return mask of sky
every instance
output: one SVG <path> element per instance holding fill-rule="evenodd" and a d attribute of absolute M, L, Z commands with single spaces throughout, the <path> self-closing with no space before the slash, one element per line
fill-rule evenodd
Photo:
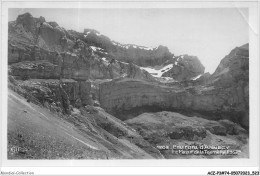
<path fill-rule="evenodd" d="M 140 9 L 136 8 L 130 9 L 101 9 L 88 8 L 66 9 L 62 8 L 58 9 L 51 8 L 45 9 L 36 8 L 32 9 L 9 9 L 9 21 L 15 20 L 19 14 L 29 12 L 35 17 L 44 16 L 47 22 L 54 21 L 67 30 L 71 29 L 79 32 L 83 32 L 84 28 L 94 29 L 107 36 L 112 40 L 125 44 L 133 44 L 150 47 L 156 47 L 159 45 L 167 46 L 171 52 L 175 55 L 187 54 L 197 56 L 201 62 L 205 67 L 207 72 L 213 73 L 222 59 L 234 48 L 249 42 L 248 9 L 244 8 L 182 8 Z"/>

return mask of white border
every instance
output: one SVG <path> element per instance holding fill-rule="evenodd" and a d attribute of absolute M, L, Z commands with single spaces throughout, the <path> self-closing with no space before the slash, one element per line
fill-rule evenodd
<path fill-rule="evenodd" d="M 206 1 L 198 2 L 103 2 L 50 2 L 9 2 L 3 1 L 1 9 L 1 61 L 1 90 L 0 94 L 1 102 L 1 143 L 1 162 L 0 166 L 10 167 L 11 166 L 29 166 L 33 167 L 42 166 L 90 166 L 94 167 L 92 174 L 98 173 L 102 174 L 107 173 L 98 168 L 95 169 L 95 166 L 119 166 L 125 168 L 122 166 L 143 166 L 164 167 L 163 170 L 170 170 L 166 167 L 172 166 L 176 167 L 195 166 L 213 167 L 217 166 L 228 167 L 241 167 L 259 167 L 259 95 L 259 45 L 258 41 L 259 29 L 258 23 L 259 17 L 258 7 L 258 2 L 204 2 Z M 209 159 L 183 159 L 159 160 L 95 160 L 7 160 L 7 88 L 7 60 L 8 22 L 8 8 L 236 8 L 239 7 L 249 8 L 249 21 L 248 25 L 250 26 L 249 36 L 250 40 L 250 108 L 250 159 Z M 161 174 L 148 167 L 146 174 L 150 175 L 154 173 Z M 130 174 L 136 171 L 128 168 L 126 172 L 121 173 Z M 61 171 L 65 174 L 70 172 L 64 168 L 58 170 Z M 183 167 L 182 171 L 190 171 Z M 47 171 L 42 169 L 41 174 Z M 210 170 L 216 170 L 212 168 L 205 169 Z M 195 171 L 198 168 L 191 168 Z"/>

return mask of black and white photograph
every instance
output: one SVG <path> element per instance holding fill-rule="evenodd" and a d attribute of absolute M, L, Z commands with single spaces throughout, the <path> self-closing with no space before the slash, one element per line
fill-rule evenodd
<path fill-rule="evenodd" d="M 256 56 L 252 51 L 250 32 L 253 28 L 250 24 L 250 7 L 220 7 L 210 8 L 200 7 L 162 8 L 158 6 L 152 7 L 130 8 L 104 8 L 96 6 L 92 9 L 85 6 L 60 8 L 56 6 L 47 8 L 42 6 L 24 8 L 18 6 L 7 9 L 6 58 L 1 58 L 6 60 L 7 90 L 6 144 L 5 148 L 7 160 L 12 161 L 68 160 L 79 161 L 91 160 L 114 161 L 144 160 L 155 161 L 194 160 L 215 161 L 249 160 L 253 154 L 249 147 L 257 146 L 251 138 L 251 124 L 260 125 L 253 122 L 257 117 L 250 112 L 259 106 L 258 96 L 253 106 L 250 102 L 259 92 L 251 92 L 251 76 L 259 79 L 259 75 L 252 75 L 250 61 Z"/>

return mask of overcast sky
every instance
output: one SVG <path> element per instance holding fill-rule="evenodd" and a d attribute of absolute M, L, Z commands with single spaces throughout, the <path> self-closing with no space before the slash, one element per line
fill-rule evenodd
<path fill-rule="evenodd" d="M 134 9 L 9 9 L 9 21 L 15 20 L 19 14 L 27 12 L 31 13 L 35 17 L 45 16 L 46 21 L 56 21 L 62 27 L 66 29 L 72 29 L 83 33 L 83 28 L 90 28 L 98 30 L 102 34 L 107 36 L 112 40 L 125 44 L 134 44 L 151 47 L 155 47 L 159 45 L 163 45 L 168 47 L 170 51 L 176 55 L 185 54 L 193 55 L 197 56 L 209 72 L 214 72 L 221 59 L 231 51 L 234 47 L 242 45 L 249 42 L 248 27 L 248 9 L 231 8 L 213 9 L 206 8 L 194 9 L 139 9 Z"/>

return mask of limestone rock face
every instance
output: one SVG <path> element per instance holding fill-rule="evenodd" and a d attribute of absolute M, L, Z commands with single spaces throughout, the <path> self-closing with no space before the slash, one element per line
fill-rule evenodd
<path fill-rule="evenodd" d="M 60 77 L 61 71 L 60 67 L 57 65 L 51 64 L 50 62 L 46 61 L 37 61 L 33 62 L 27 61 L 23 61 L 25 62 L 21 62 L 10 65 L 11 75 L 19 77 L 22 79 L 27 79 L 31 78 L 33 79 L 38 78 L 42 78 L 47 79 L 56 78 L 56 79 Z"/>
<path fill-rule="evenodd" d="M 80 56 L 79 58 L 76 54 L 68 53 L 68 52 L 66 53 L 62 53 L 60 57 L 61 57 L 62 61 L 62 77 L 67 78 L 71 78 L 77 80 L 87 80 L 89 77 L 90 68 L 90 64 L 88 60 L 84 57 Z"/>
<path fill-rule="evenodd" d="M 71 113 L 70 112 L 69 106 L 72 105 L 74 106 L 80 99 L 81 105 L 81 106 L 90 105 L 91 103 L 90 88 L 91 90 L 91 83 L 86 81 L 77 81 L 69 79 L 62 79 L 61 81 L 56 79 L 29 79 L 31 80 L 22 81 L 18 81 L 18 85 L 20 86 L 33 96 L 38 99 L 38 101 L 45 105 L 46 104 L 54 106 L 57 108 L 61 108 L 63 112 L 67 113 Z"/>
<path fill-rule="evenodd" d="M 49 50 L 54 50 L 50 47 L 56 47 L 56 45 L 60 45 L 61 48 L 61 50 L 64 45 L 62 40 L 66 39 L 65 34 L 65 30 L 57 25 L 52 25 L 46 22 L 44 22 L 40 24 L 38 34 L 39 35 L 38 42 L 42 42 L 41 45 L 47 47 L 48 47 Z"/>
<path fill-rule="evenodd" d="M 91 105 L 93 104 L 91 94 L 91 82 L 87 81 L 80 81 L 78 82 L 79 86 L 79 92 L 78 97 L 81 101 L 83 106 L 86 105 Z"/>
<path fill-rule="evenodd" d="M 11 64 L 24 61 L 32 61 L 47 60 L 51 63 L 58 65 L 59 64 L 54 63 L 54 61 L 56 58 L 58 53 L 56 52 L 51 52 L 47 50 L 41 48 L 35 45 L 27 45 L 15 44 L 12 42 L 11 41 L 8 45 L 8 63 Z"/>
<path fill-rule="evenodd" d="M 98 32 L 98 31 L 90 29 L 85 29 L 83 34 L 75 31 L 69 30 L 68 31 L 61 27 L 55 22 L 47 22 L 43 17 L 37 18 L 31 17 L 33 16 L 28 13 L 18 16 L 17 21 L 9 22 L 8 63 L 11 64 L 24 61 L 47 60 L 51 63 L 61 68 L 61 77 L 69 79 L 85 80 L 89 78 L 98 79 L 112 79 L 122 77 L 124 77 L 130 69 L 129 69 L 128 62 L 138 66 L 153 66 L 160 65 L 172 59 L 173 55 L 167 47 L 161 45 L 155 48 L 152 48 L 130 44 L 122 44 L 113 41 Z M 148 73 L 141 71 L 136 67 L 138 77 L 150 77 L 149 79 L 152 79 Z M 184 79 L 184 77 L 189 74 L 184 74 L 181 72 L 177 72 L 184 75 L 179 79 Z"/>
<path fill-rule="evenodd" d="M 10 73 L 15 76 L 27 76 L 30 78 L 42 78 L 51 79 L 63 78 L 79 80 L 88 80 L 90 73 L 90 62 L 87 58 L 82 56 L 80 57 L 75 54 L 68 52 L 62 53 L 60 54 L 56 52 L 52 52 L 38 47 L 39 46 L 21 46 L 9 44 L 9 50 L 8 59 L 10 66 L 13 72 Z"/>
<path fill-rule="evenodd" d="M 132 117 L 125 114 L 132 114 L 135 116 L 143 112 L 167 110 L 177 111 L 182 110 L 188 112 L 193 111 L 208 114 L 208 118 L 215 119 L 228 118 L 239 123 L 243 123 L 241 121 L 244 116 L 246 108 L 246 103 L 243 98 L 244 93 L 241 89 L 231 88 L 224 89 L 220 88 L 197 86 L 199 87 L 183 88 L 166 86 L 140 80 L 130 79 L 125 79 L 121 80 L 116 80 L 104 83 L 100 85 L 100 102 L 102 107 L 116 116 L 123 118 L 130 118 Z"/>
<path fill-rule="evenodd" d="M 11 75 L 31 78 L 40 78 L 53 79 L 62 78 L 79 80 L 96 79 L 112 79 L 126 76 L 129 69 L 129 64 L 127 63 L 115 60 L 114 57 L 109 54 L 102 48 L 95 46 L 90 46 L 87 44 L 98 44 L 93 41 L 86 44 L 83 34 L 79 34 L 71 31 L 67 31 L 62 28 L 55 22 L 46 22 L 42 19 L 33 18 L 29 13 L 24 17 L 23 15 L 18 17 L 17 21 L 9 23 L 9 28 L 8 61 L 9 65 L 15 64 L 18 65 L 24 65 L 22 62 L 26 61 L 31 62 L 44 62 L 48 65 L 55 65 L 58 71 L 55 72 L 54 75 L 49 73 L 47 69 L 40 70 L 35 67 L 35 69 L 23 68 L 23 71 L 20 71 L 17 66 L 12 66 L 12 70 Z M 147 73 L 143 73 L 139 71 L 138 73 L 138 77 L 152 77 Z M 25 30 L 24 28 L 30 28 L 30 30 Z M 19 28 L 21 28 L 22 33 L 20 33 Z M 136 66 L 134 70 L 139 70 Z M 94 32 L 93 36 L 97 36 Z"/>
<path fill-rule="evenodd" d="M 115 80 L 101 84 L 100 87 L 100 100 L 101 106 L 119 118 L 127 119 L 145 112 L 153 112 L 165 110 L 189 112 L 196 112 L 207 116 L 204 118 L 215 119 L 229 119 L 232 121 L 239 123 L 245 127 L 249 126 L 248 119 L 248 82 L 245 77 L 244 81 L 240 81 L 228 86 L 227 85 L 219 86 L 216 81 L 203 85 L 192 86 L 184 87 L 172 85 L 162 85 L 155 82 L 148 82 L 143 80 L 131 79 L 127 79 Z M 236 57 L 238 61 L 242 58 L 242 62 L 247 61 L 244 57 Z M 235 75 L 245 75 L 242 71 Z M 207 79 L 216 78 L 214 75 Z M 245 67 L 248 64 L 244 63 Z"/>
<path fill-rule="evenodd" d="M 219 65 L 216 70 L 212 75 L 209 82 L 210 83 L 216 86 L 223 87 L 233 86 L 234 85 L 238 83 L 243 83 L 248 85 L 249 79 L 249 44 L 246 44 L 240 47 L 237 47 L 231 51 L 229 55 L 222 59 Z"/>
<path fill-rule="evenodd" d="M 195 77 L 199 75 L 204 73 L 205 67 L 204 67 L 196 56 L 192 56 L 184 55 L 173 59 L 171 62 L 173 63 L 173 67 L 168 71 L 162 74 L 164 75 L 161 76 L 166 77 L 170 77 L 178 81 L 185 81 Z M 166 63 L 169 64 L 169 61 Z"/>
<path fill-rule="evenodd" d="M 172 58 L 173 54 L 169 52 L 169 50 L 168 48 L 164 46 L 160 46 L 156 48 L 147 48 L 139 46 L 131 45 L 116 45 L 118 44 L 114 45 L 114 49 L 110 51 L 111 55 L 113 55 L 116 59 L 127 62 L 132 62 L 140 66 L 151 66 L 160 65 L 162 64 L 169 59 Z"/>
<path fill-rule="evenodd" d="M 96 46 L 105 49 L 108 53 L 110 55 L 117 60 L 125 62 L 131 62 L 137 65 L 142 66 L 152 66 L 159 65 L 163 64 L 166 60 L 171 59 L 173 55 L 166 46 L 161 46 L 161 45 L 155 48 L 150 48 L 142 46 L 139 46 L 131 44 L 121 44 L 117 42 L 111 41 L 108 37 L 101 34 L 97 31 L 92 29 L 85 29 L 84 32 L 83 41 L 90 45 Z"/>
<path fill-rule="evenodd" d="M 236 96 L 237 98 L 232 97 L 229 101 L 231 105 L 233 105 L 234 101 L 239 100 L 244 102 L 244 108 L 245 115 L 243 119 L 244 124 L 249 124 L 249 69 L 249 44 L 245 44 L 245 45 L 238 47 L 237 47 L 230 52 L 230 54 L 223 58 L 220 63 L 216 70 L 210 77 L 208 81 L 208 84 L 217 87 L 223 87 L 221 88 L 232 87 L 233 91 L 232 94 L 234 95 L 236 91 Z"/>

